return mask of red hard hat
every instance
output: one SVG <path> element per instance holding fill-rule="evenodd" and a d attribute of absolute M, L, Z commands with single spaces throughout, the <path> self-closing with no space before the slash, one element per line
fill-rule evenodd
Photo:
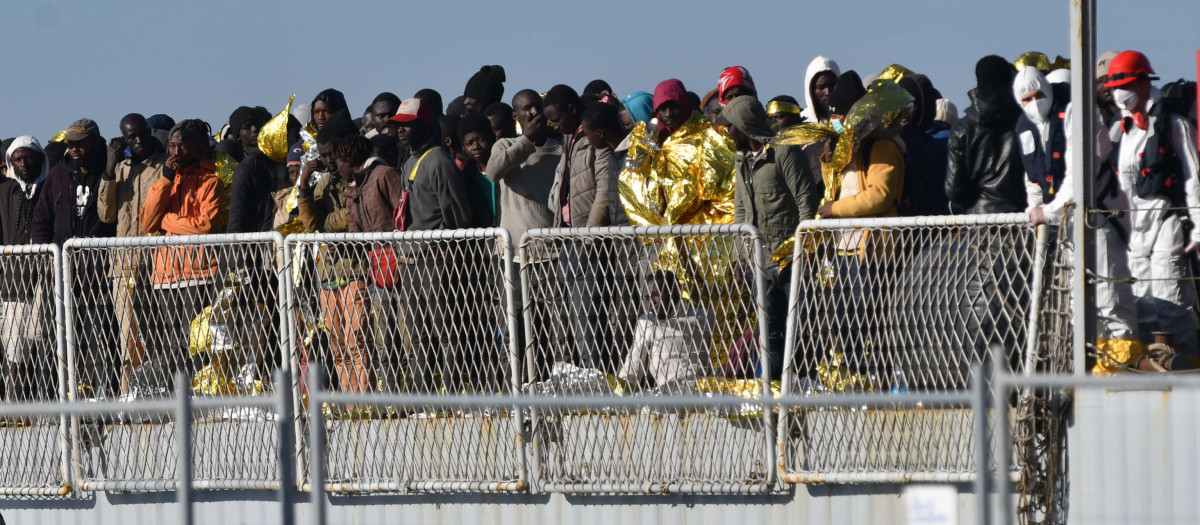
<path fill-rule="evenodd" d="M 1116 55 L 1109 63 L 1107 75 L 1109 79 L 1103 86 L 1107 88 L 1113 88 L 1128 84 L 1140 78 L 1147 78 L 1154 80 L 1151 76 L 1155 73 L 1147 57 L 1140 52 L 1127 50 Z"/>

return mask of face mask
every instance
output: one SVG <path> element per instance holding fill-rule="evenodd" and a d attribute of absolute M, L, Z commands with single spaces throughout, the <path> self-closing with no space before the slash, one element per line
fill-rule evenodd
<path fill-rule="evenodd" d="M 1135 108 L 1138 102 L 1136 93 L 1128 90 L 1118 88 L 1114 88 L 1112 91 L 1113 100 L 1116 105 L 1124 110 L 1132 112 Z"/>
<path fill-rule="evenodd" d="M 1033 122 L 1037 124 L 1044 123 L 1049 113 L 1051 104 L 1049 100 L 1044 98 L 1032 101 L 1024 105 L 1022 109 L 1027 117 Z"/>
<path fill-rule="evenodd" d="M 841 134 L 844 132 L 845 128 L 840 120 L 835 120 L 830 123 L 836 133 Z"/>

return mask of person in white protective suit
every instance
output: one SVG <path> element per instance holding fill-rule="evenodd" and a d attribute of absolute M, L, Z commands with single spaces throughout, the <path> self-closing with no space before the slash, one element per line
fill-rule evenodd
<path fill-rule="evenodd" d="M 1129 199 L 1131 227 L 1129 246 L 1129 264 L 1133 276 L 1140 336 L 1147 341 L 1151 332 L 1160 346 L 1169 340 L 1177 353 L 1193 358 L 1197 353 L 1197 315 L 1195 311 L 1195 290 L 1190 280 L 1189 257 L 1200 255 L 1200 228 L 1185 231 L 1186 211 L 1200 209 L 1200 188 L 1195 129 L 1185 118 L 1164 112 L 1161 91 L 1150 83 L 1157 78 L 1146 57 L 1137 51 L 1124 51 L 1109 62 L 1107 87 L 1112 89 L 1113 98 L 1120 112 L 1108 135 L 1115 144 L 1108 161 L 1116 172 L 1120 187 Z"/>
<path fill-rule="evenodd" d="M 1016 125 L 1022 160 L 1026 171 L 1027 213 L 1034 224 L 1063 225 L 1065 207 L 1069 202 L 1078 205 L 1076 195 L 1082 183 L 1076 181 L 1072 160 L 1076 155 L 1071 142 L 1072 107 L 1069 84 L 1052 83 L 1037 68 L 1027 67 L 1017 73 L 1013 83 L 1013 94 L 1024 110 Z M 1144 356 L 1145 348 L 1137 333 L 1137 314 L 1132 286 L 1126 280 L 1130 275 L 1127 253 L 1130 228 L 1128 216 L 1099 213 L 1090 215 L 1089 241 L 1095 250 L 1097 274 L 1100 278 L 1095 287 L 1099 327 L 1097 347 L 1106 358 L 1099 359 L 1092 372 L 1107 373 L 1128 366 L 1137 366 Z M 1112 149 L 1112 144 L 1097 109 L 1093 117 L 1096 123 L 1096 167 L 1093 185 L 1095 206 L 1104 210 L 1128 209 L 1128 203 L 1112 172 L 1100 166 Z"/>

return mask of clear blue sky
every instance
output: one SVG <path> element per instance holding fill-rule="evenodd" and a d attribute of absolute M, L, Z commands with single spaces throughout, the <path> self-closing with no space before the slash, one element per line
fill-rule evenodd
<path fill-rule="evenodd" d="M 439 90 L 447 101 L 461 93 L 467 78 L 483 64 L 502 64 L 507 70 L 506 99 L 526 86 L 543 91 L 560 82 L 580 89 L 593 78 L 605 78 L 619 94 L 652 89 L 660 80 L 676 77 L 700 95 L 713 88 L 722 67 L 738 64 L 750 69 L 764 98 L 789 93 L 803 100 L 803 70 L 814 55 L 826 55 L 865 76 L 896 62 L 929 76 L 942 93 L 966 109 L 966 91 L 974 85 L 973 64 L 982 56 L 995 53 L 1011 59 L 1026 51 L 1040 50 L 1050 55 L 1069 55 L 1069 0 L 850 0 L 817 2 L 740 0 L 555 2 L 551 1 L 323 1 L 110 1 L 76 0 L 18 2 L 7 1 L 0 19 L 0 44 L 4 89 L 0 91 L 0 138 L 32 133 L 43 140 L 81 116 L 95 119 L 106 137 L 114 136 L 119 119 L 128 112 L 167 113 L 176 118 L 204 118 L 217 129 L 238 105 L 262 105 L 277 113 L 292 92 L 303 103 L 328 86 L 343 90 L 356 117 L 377 93 L 390 90 L 404 99 L 425 86 Z M 1099 0 L 1099 50 L 1135 48 L 1146 52 L 1162 78 L 1195 77 L 1196 50 L 1200 48 L 1200 3 L 1196 0 Z"/>

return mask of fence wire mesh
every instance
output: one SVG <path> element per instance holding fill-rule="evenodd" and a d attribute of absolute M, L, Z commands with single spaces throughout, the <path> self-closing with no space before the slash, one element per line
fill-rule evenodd
<path fill-rule="evenodd" d="M 526 393 L 553 396 L 603 395 L 624 396 L 745 396 L 746 404 L 739 410 L 639 408 L 534 411 L 533 452 L 539 487 L 544 490 L 567 492 L 739 492 L 768 488 L 772 479 L 770 417 L 755 401 L 768 388 L 760 374 L 767 359 L 761 348 L 760 314 L 765 276 L 760 242 L 754 229 L 738 225 L 659 228 L 617 228 L 531 231 L 521 245 Z"/>
<path fill-rule="evenodd" d="M 298 369 L 306 371 L 314 363 L 329 371 L 326 389 L 356 393 L 512 394 L 518 369 L 510 338 L 515 305 L 511 281 L 507 231 L 494 229 L 435 232 L 303 235 L 288 237 L 292 255 L 292 314 L 299 330 Z M 324 406 L 327 449 L 321 453 L 329 485 L 337 492 L 477 490 L 481 492 L 524 488 L 519 415 L 510 410 L 445 411 L 431 406 Z"/>
<path fill-rule="evenodd" d="M 1022 388 L 1015 393 L 1018 400 L 1014 413 L 1013 440 L 1012 446 L 1014 463 L 1018 471 L 1016 486 L 1018 521 L 1024 525 L 1055 523 L 1064 513 L 1067 501 L 1066 464 L 1066 418 L 1071 396 L 1063 389 L 1039 388 Z M 1048 232 L 1050 242 L 1047 252 L 1047 270 L 1042 276 L 1043 290 L 1037 311 L 1037 351 L 1029 355 L 1024 373 L 1069 374 L 1073 369 L 1073 337 L 1071 293 L 1073 278 L 1072 205 L 1068 204 L 1063 213 L 1064 223 Z M 1094 236 L 1105 233 L 1088 228 L 1089 242 L 1095 247 Z"/>
<path fill-rule="evenodd" d="M 68 386 L 72 399 L 123 400 L 173 397 L 177 372 L 191 378 L 191 392 L 203 396 L 260 395 L 272 389 L 270 373 L 281 365 L 281 335 L 277 309 L 282 235 L 268 234 L 71 240 L 65 246 L 67 335 L 70 369 Z M 175 454 L 171 445 L 175 429 L 170 416 L 130 412 L 114 418 L 76 421 L 73 427 L 79 481 L 85 489 L 130 490 L 166 490 L 174 486 Z M 193 431 L 193 472 L 198 488 L 267 488 L 278 481 L 278 436 L 273 426 L 274 414 L 261 409 L 231 408 L 198 412 Z"/>
<path fill-rule="evenodd" d="M 935 392 L 967 389 L 972 365 L 984 363 L 1014 372 L 1026 370 L 1038 339 L 1028 334 L 1045 266 L 1045 242 L 1039 243 L 1037 231 L 1020 213 L 1006 216 L 934 217 L 915 219 L 805 222 L 798 231 L 791 279 L 788 359 L 785 363 L 785 390 L 806 395 L 827 395 L 845 392 Z M 964 480 L 974 475 L 971 411 L 964 408 L 849 409 L 798 409 L 789 411 L 780 427 L 783 479 L 790 482 L 833 481 Z M 989 350 L 1000 347 L 998 363 L 989 359 Z"/>
<path fill-rule="evenodd" d="M 5 403 L 48 401 L 65 401 L 67 397 L 65 385 L 66 364 L 65 353 L 58 336 L 61 323 L 57 285 L 61 282 L 59 249 L 51 244 L 25 247 L 5 247 L 0 254 L 0 343 L 4 358 L 0 386 L 0 398 Z M 66 430 L 64 418 L 57 415 L 41 415 L 33 417 L 0 417 L 0 494 L 28 496 L 59 493 L 68 483 L 65 440 L 61 439 Z"/>

